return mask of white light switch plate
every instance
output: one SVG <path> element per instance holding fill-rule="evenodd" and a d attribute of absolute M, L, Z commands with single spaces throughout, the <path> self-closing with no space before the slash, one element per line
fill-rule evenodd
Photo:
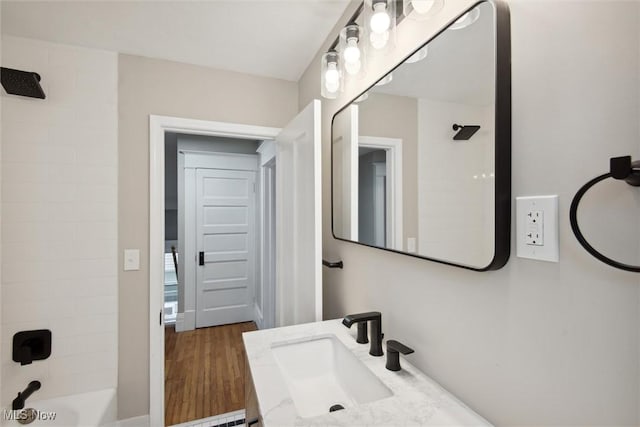
<path fill-rule="evenodd" d="M 140 251 L 137 249 L 124 249 L 124 271 L 135 271 L 140 269 Z"/>
<path fill-rule="evenodd" d="M 558 216 L 558 195 L 545 196 L 516 197 L 516 244 L 518 257 L 553 262 L 559 262 Z"/>

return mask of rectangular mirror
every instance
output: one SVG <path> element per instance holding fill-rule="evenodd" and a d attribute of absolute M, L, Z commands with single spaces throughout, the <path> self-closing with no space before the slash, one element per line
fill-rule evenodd
<path fill-rule="evenodd" d="M 483 1 L 478 3 L 384 76 L 373 86 L 339 111 L 332 120 L 332 229 L 335 238 L 480 271 L 498 269 L 506 264 L 510 251 L 511 118 L 510 35 L 508 7 L 500 1 Z"/>

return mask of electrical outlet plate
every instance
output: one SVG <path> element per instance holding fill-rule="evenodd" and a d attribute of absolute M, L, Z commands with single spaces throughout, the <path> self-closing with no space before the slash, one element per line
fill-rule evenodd
<path fill-rule="evenodd" d="M 516 197 L 516 244 L 518 257 L 553 262 L 559 262 L 558 216 L 558 195 L 548 196 Z"/>

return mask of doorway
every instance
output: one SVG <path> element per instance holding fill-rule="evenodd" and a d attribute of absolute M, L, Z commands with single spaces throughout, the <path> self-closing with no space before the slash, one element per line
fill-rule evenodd
<path fill-rule="evenodd" d="M 358 171 L 355 175 L 358 181 L 358 201 L 357 205 L 358 221 L 358 240 L 366 239 L 366 244 L 398 250 L 403 250 L 403 189 L 402 140 L 395 138 L 363 136 L 359 136 L 357 140 L 357 154 L 358 158 L 355 164 Z"/>
<path fill-rule="evenodd" d="M 150 349 L 149 368 L 150 425 L 165 426 L 165 389 L 163 384 L 165 368 L 165 326 L 163 322 L 164 288 L 163 278 L 164 274 L 165 202 L 165 135 L 175 133 L 270 142 L 262 144 L 257 151 L 260 161 L 257 176 L 260 193 L 258 200 L 260 225 L 271 215 L 275 216 L 257 234 L 259 242 L 257 258 L 259 267 L 257 271 L 270 271 L 265 280 L 256 280 L 261 286 L 252 304 L 255 321 L 263 326 L 283 326 L 320 320 L 322 315 L 321 176 L 320 101 L 314 100 L 282 129 L 150 115 L 150 160 L 149 177 L 150 187 L 149 210 L 150 219 L 149 242 L 149 345 Z M 184 294 L 185 313 L 180 324 L 180 312 L 176 320 L 176 330 L 181 323 L 186 330 L 187 323 L 193 323 L 192 333 L 208 329 L 230 327 L 226 325 L 196 329 L 195 301 L 187 301 Z M 186 266 L 200 263 L 196 251 L 192 254 L 185 250 L 196 246 L 188 243 L 185 235 L 185 249 L 178 249 L 178 260 L 183 259 Z M 262 190 L 267 180 L 261 179 L 265 174 L 275 181 L 270 193 L 276 200 L 264 200 Z M 185 278 L 181 283 L 189 283 L 196 278 L 187 276 L 190 269 L 182 267 L 178 264 L 178 285 L 184 273 Z M 272 244 L 275 239 L 275 252 L 264 245 Z M 238 362 L 243 356 L 235 361 L 241 371 L 245 364 Z M 190 314 L 186 308 L 192 302 L 194 309 Z M 197 359 L 207 361 L 212 359 L 207 356 L 201 356 Z M 275 311 L 275 321 L 272 315 L 266 315 L 270 311 Z M 273 281 L 272 292 L 266 287 Z M 267 254 L 275 259 L 275 267 Z M 269 238 L 268 229 L 275 230 Z M 268 164 L 268 159 L 272 159 L 276 164 Z M 210 393 L 206 399 L 214 398 Z"/>
<path fill-rule="evenodd" d="M 244 351 L 241 333 L 257 329 L 258 294 L 269 294 L 273 289 L 260 290 L 259 236 L 262 228 L 259 206 L 259 199 L 269 199 L 261 194 L 259 166 L 261 154 L 257 151 L 263 141 L 169 132 L 165 134 L 165 225 L 166 247 L 179 248 L 164 256 L 180 258 L 175 267 L 177 282 L 171 295 L 167 291 L 169 286 L 165 279 L 165 352 L 164 387 L 165 425 L 176 425 L 231 413 L 244 408 Z M 170 303 L 169 298 L 177 302 L 176 321 L 171 325 L 166 308 Z M 272 312 L 262 316 L 273 317 Z"/>

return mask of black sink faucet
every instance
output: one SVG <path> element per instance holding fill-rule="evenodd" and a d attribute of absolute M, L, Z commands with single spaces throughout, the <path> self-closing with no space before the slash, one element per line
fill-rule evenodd
<path fill-rule="evenodd" d="M 41 383 L 38 381 L 31 381 L 27 387 L 24 391 L 18 393 L 17 397 L 13 400 L 12 405 L 12 410 L 19 410 L 24 408 L 26 399 L 31 396 L 31 394 L 41 388 Z"/>
<path fill-rule="evenodd" d="M 358 330 L 357 343 L 367 343 L 367 322 L 371 321 L 371 338 L 370 355 L 375 356 L 383 356 L 382 341 L 383 335 L 381 331 L 381 312 L 364 312 L 366 313 L 352 314 L 345 316 L 342 322 L 346 327 L 350 328 L 354 323 L 358 323 Z"/>

